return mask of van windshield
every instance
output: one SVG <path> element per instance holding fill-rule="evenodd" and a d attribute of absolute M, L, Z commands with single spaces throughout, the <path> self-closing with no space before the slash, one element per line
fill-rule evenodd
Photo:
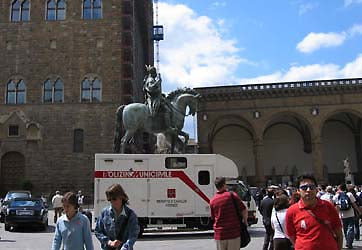
<path fill-rule="evenodd" d="M 248 188 L 245 186 L 241 184 L 231 184 L 227 185 L 229 190 L 232 191 L 236 192 L 241 199 L 241 200 L 246 201 L 250 201 L 251 199 L 251 194 Z"/>

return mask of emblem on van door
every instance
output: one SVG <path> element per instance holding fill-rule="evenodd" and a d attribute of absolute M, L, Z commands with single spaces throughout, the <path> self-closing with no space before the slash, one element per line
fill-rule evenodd
<path fill-rule="evenodd" d="M 176 198 L 176 189 L 167 189 L 167 198 Z"/>

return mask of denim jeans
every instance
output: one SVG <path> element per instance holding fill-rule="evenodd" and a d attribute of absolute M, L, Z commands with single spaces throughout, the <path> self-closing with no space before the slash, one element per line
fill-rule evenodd
<path fill-rule="evenodd" d="M 354 239 L 354 225 L 355 219 L 354 217 L 350 217 L 348 218 L 344 218 L 342 219 L 343 229 L 346 241 L 346 245 L 351 247 Z"/>
<path fill-rule="evenodd" d="M 360 239 L 360 235 L 359 220 L 360 220 L 359 216 L 355 216 L 355 220 L 354 224 L 355 224 L 354 230 L 355 240 L 359 240 Z"/>

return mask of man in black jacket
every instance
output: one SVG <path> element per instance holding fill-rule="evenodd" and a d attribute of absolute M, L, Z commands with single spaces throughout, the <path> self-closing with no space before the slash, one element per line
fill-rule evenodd
<path fill-rule="evenodd" d="M 267 194 L 263 199 L 260 204 L 259 209 L 260 214 L 261 212 L 264 228 L 265 226 L 266 233 L 264 239 L 263 250 L 273 250 L 273 239 L 274 231 L 271 225 L 271 219 L 272 211 L 274 203 L 273 198 L 274 193 L 272 189 L 267 189 Z"/>

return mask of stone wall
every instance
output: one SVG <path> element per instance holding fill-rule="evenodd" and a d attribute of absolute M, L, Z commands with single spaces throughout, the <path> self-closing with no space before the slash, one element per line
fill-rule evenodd
<path fill-rule="evenodd" d="M 82 1 L 78 0 L 67 1 L 66 19 L 61 21 L 45 21 L 46 6 L 45 1 L 32 0 L 30 10 L 30 22 L 9 22 L 11 0 L 0 0 L 0 86 L 0 132 L 0 158 L 10 152 L 20 152 L 25 158 L 25 169 L 24 178 L 32 182 L 36 194 L 44 193 L 49 194 L 59 190 L 63 192 L 70 190 L 76 191 L 81 189 L 88 198 L 93 196 L 94 153 L 110 153 L 112 149 L 116 109 L 121 104 L 142 100 L 142 81 L 145 70 L 144 65 L 153 63 L 152 21 L 152 0 L 137 1 L 138 5 L 133 6 L 134 0 L 118 0 L 102 1 L 102 19 L 94 20 L 82 20 Z M 96 77 L 101 80 L 101 102 L 81 103 L 81 82 L 87 76 Z M 60 78 L 64 84 L 64 103 L 43 103 L 43 84 L 49 78 Z M 6 87 L 10 79 L 24 79 L 26 86 L 26 104 L 6 105 Z M 83 129 L 84 135 L 83 152 L 73 153 L 74 129 Z M 13 124 L 19 125 L 19 137 L 8 137 L 8 127 Z M 39 135 L 32 138 L 29 126 Z M 0 185 L 0 194 L 8 191 Z M 0 173 L 5 173 L 4 166 L 0 166 Z M 0 180 L 8 177 L 0 175 Z"/>

